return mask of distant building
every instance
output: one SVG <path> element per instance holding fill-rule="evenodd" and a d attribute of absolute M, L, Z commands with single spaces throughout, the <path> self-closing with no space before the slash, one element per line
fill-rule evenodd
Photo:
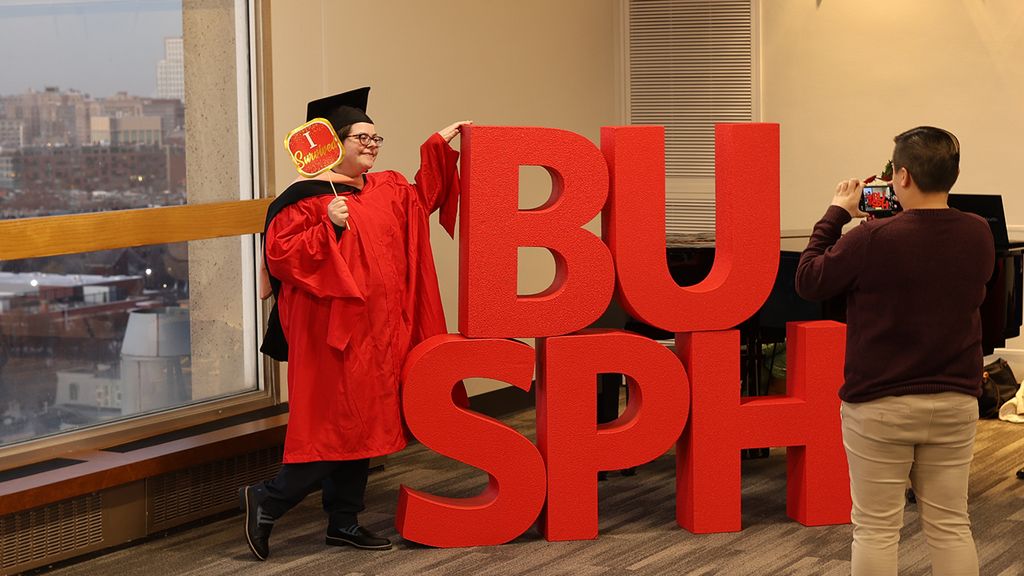
<path fill-rule="evenodd" d="M 91 367 L 74 369 L 56 372 L 57 380 L 55 399 L 55 404 L 59 406 L 78 406 L 90 408 L 109 409 L 116 409 L 115 415 L 120 415 L 122 397 L 120 376 L 118 370 L 121 365 L 116 364 L 109 366 Z"/>
<path fill-rule="evenodd" d="M 143 98 L 129 95 L 125 92 L 119 92 L 110 97 L 97 100 L 98 114 L 119 118 L 121 117 L 138 116 L 143 115 Z"/>
<path fill-rule="evenodd" d="M 124 415 L 178 406 L 191 400 L 190 371 L 190 357 L 191 353 L 189 309 L 177 307 L 132 310 L 129 316 L 121 349 L 120 409 Z"/>
<path fill-rule="evenodd" d="M 184 155 L 184 147 L 161 147 L 157 145 L 142 145 L 145 140 L 159 138 L 159 118 L 151 118 L 142 124 L 143 129 L 126 131 L 123 136 L 130 141 L 123 144 L 102 146 L 25 148 L 11 153 L 0 153 L 0 157 L 9 156 L 14 187 L 27 191 L 40 190 L 54 190 L 159 191 L 184 189 L 184 173 L 175 168 L 184 162 L 177 162 L 175 157 Z M 108 121 L 96 120 L 97 135 L 108 134 L 100 130 Z M 111 128 L 109 133 L 112 139 L 121 139 L 122 134 Z M 139 142 L 130 142 L 134 138 L 138 138 Z M 110 125 L 117 126 L 113 120 Z"/>
<path fill-rule="evenodd" d="M 95 145 L 116 146 L 125 145 L 158 146 L 163 143 L 162 119 L 157 116 L 127 116 L 121 117 L 99 116 L 92 116 L 90 120 L 90 142 Z"/>
<path fill-rule="evenodd" d="M 131 96 L 124 92 L 120 92 L 111 97 L 94 101 L 90 108 L 93 119 L 105 117 L 111 119 L 90 123 L 91 143 L 106 142 L 114 145 L 129 142 L 154 142 L 151 132 L 153 127 L 151 118 L 159 118 L 160 142 L 166 142 L 170 134 L 184 127 L 184 106 L 182 101 L 177 99 L 146 98 Z M 147 133 L 144 137 L 136 135 L 120 139 L 113 133 L 120 131 L 139 130 L 144 129 Z M 147 118 L 145 128 L 141 128 L 135 118 Z M 97 129 L 101 135 L 106 131 L 112 131 L 111 137 L 97 138 Z"/>
<path fill-rule="evenodd" d="M 58 358 L 68 367 L 56 371 L 56 389 L 53 402 L 60 414 L 74 419 L 77 424 L 96 422 L 116 416 L 166 408 L 190 401 L 190 329 L 188 308 L 166 307 L 143 290 L 145 276 L 72 274 L 18 273 L 0 271 L 0 333 L 11 353 L 23 363 L 31 363 L 35 351 L 46 350 L 49 357 Z M 22 419 L 18 407 L 6 411 L 10 421 Z M 111 257 L 130 252 L 109 250 Z"/>
<path fill-rule="evenodd" d="M 20 125 L 20 138 L 22 146 L 73 146 L 88 142 L 89 134 L 90 101 L 86 95 L 73 90 L 63 92 L 57 87 L 47 87 L 42 93 L 31 89 L 27 93 L 3 97 L 3 104 L 0 108 L 0 119 L 7 121 L 10 130 L 14 130 L 13 126 Z"/>
<path fill-rule="evenodd" d="M 165 38 L 165 57 L 157 63 L 157 98 L 177 99 L 184 102 L 185 98 L 184 73 L 183 38 Z"/>
<path fill-rule="evenodd" d="M 10 349 L 14 351 L 45 347 L 65 356 L 79 358 L 102 357 L 103 352 L 120 343 L 128 313 L 132 309 L 160 304 L 143 291 L 144 278 L 140 276 L 69 275 L 34 273 L 0 272 L 0 331 Z"/>
<path fill-rule="evenodd" d="M 189 313 L 187 308 L 167 308 L 137 309 L 130 312 L 121 348 L 121 363 L 89 365 L 57 372 L 55 405 L 60 408 L 77 410 L 78 414 L 94 420 L 102 420 L 119 415 L 126 415 L 174 407 L 191 401 L 190 341 Z"/>
<path fill-rule="evenodd" d="M 96 145 L 111 145 L 178 146 L 184 126 L 184 105 L 182 100 L 174 98 L 144 98 L 120 92 L 110 97 L 94 99 L 74 90 L 62 91 L 55 87 L 48 87 L 42 92 L 30 90 L 23 94 L 0 96 L 0 153 L 25 148 L 62 148 Z"/>
<path fill-rule="evenodd" d="M 25 137 L 24 122 L 20 120 L 7 119 L 0 116 L 0 148 L 19 148 L 25 145 Z"/>
<path fill-rule="evenodd" d="M 15 189 L 15 175 L 14 160 L 13 156 L 0 154 L 0 190 L 5 189 Z"/>
<path fill-rule="evenodd" d="M 112 124 L 114 119 L 109 116 L 93 115 L 90 119 L 90 143 L 96 145 L 102 145 L 107 146 L 112 144 L 113 132 Z"/>
<path fill-rule="evenodd" d="M 133 116 L 117 119 L 113 142 L 116 145 L 160 146 L 162 142 L 161 118 L 153 116 Z"/>

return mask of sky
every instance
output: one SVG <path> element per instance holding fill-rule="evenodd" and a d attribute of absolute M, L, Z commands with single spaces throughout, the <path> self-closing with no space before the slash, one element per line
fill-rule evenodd
<path fill-rule="evenodd" d="M 164 56 L 164 38 L 182 36 L 182 15 L 181 0 L 0 0 L 0 95 L 20 94 L 31 88 L 40 91 L 47 86 L 56 86 L 63 90 L 75 89 L 95 97 L 108 97 L 120 91 L 139 96 L 156 96 L 156 65 Z"/>

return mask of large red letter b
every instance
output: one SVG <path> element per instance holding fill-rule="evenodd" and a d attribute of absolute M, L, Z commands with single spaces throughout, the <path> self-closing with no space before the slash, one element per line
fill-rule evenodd
<path fill-rule="evenodd" d="M 613 291 L 614 271 L 610 253 L 599 237 L 581 227 L 599 214 L 607 198 L 608 183 L 605 159 L 593 144 L 576 133 L 548 128 L 473 127 L 464 128 L 462 168 L 464 190 L 460 211 L 459 330 L 466 337 L 540 337 L 570 333 L 592 324 L 606 309 Z M 517 293 L 517 260 L 519 247 L 542 247 L 551 250 L 557 266 L 553 285 L 541 294 L 520 297 Z M 551 174 L 553 189 L 550 200 L 538 209 L 518 210 L 518 173 L 521 165 L 541 165 Z"/>

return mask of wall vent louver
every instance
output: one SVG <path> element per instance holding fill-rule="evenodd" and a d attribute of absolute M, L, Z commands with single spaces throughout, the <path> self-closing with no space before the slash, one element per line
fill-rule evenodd
<path fill-rule="evenodd" d="M 749 122 L 755 119 L 755 72 L 754 11 L 751 0 L 630 0 L 628 4 L 628 123 L 665 126 L 666 175 L 671 178 L 714 178 L 714 125 L 718 123 Z"/>
<path fill-rule="evenodd" d="M 240 486 L 252 484 L 273 477 L 279 468 L 282 455 L 281 446 L 262 450 L 208 463 L 148 479 L 150 532 L 181 524 L 208 515 L 212 512 L 228 510 L 237 505 L 237 491 Z"/>
<path fill-rule="evenodd" d="M 705 198 L 694 198 L 684 199 L 666 198 L 666 233 L 671 234 L 694 233 L 715 233 L 715 200 L 713 196 Z"/>
<path fill-rule="evenodd" d="M 0 517 L 0 568 L 8 568 L 60 555 L 72 551 L 90 547 L 103 541 L 103 503 L 101 494 L 92 494 L 29 510 Z"/>

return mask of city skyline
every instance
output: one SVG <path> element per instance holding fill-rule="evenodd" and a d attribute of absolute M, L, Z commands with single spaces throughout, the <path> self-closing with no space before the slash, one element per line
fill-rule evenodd
<path fill-rule="evenodd" d="M 0 94 L 13 95 L 54 86 L 64 91 L 74 90 L 98 98 L 110 97 L 120 92 L 146 97 L 157 96 L 157 65 L 165 56 L 165 38 L 182 37 L 182 15 L 181 0 L 13 0 L 0 5 L 0 53 L 23 56 L 5 59 L 5 72 L 0 77 Z"/>

